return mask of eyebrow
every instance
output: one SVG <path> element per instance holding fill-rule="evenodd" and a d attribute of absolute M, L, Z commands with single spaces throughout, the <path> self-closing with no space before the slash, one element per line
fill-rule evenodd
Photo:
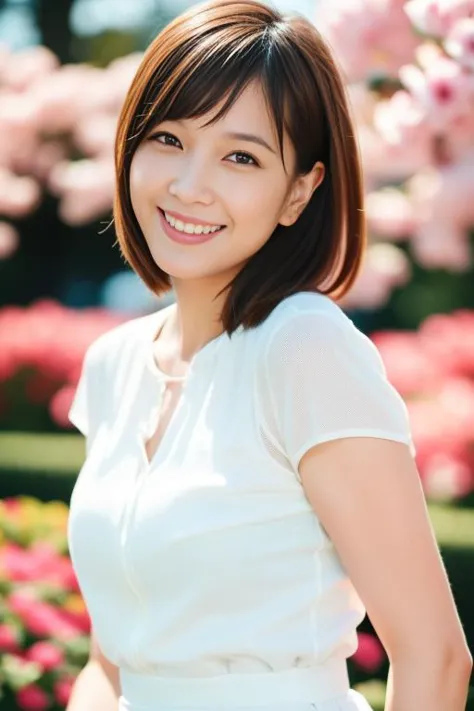
<path fill-rule="evenodd" d="M 257 135 L 244 132 L 228 132 L 223 135 L 228 138 L 235 140 L 240 140 L 257 144 L 262 146 L 274 154 L 277 152 L 261 137 Z M 174 122 L 184 126 L 184 121 L 180 119 L 175 119 Z"/>
<path fill-rule="evenodd" d="M 264 139 L 259 136 L 252 134 L 240 132 L 229 132 L 225 134 L 225 136 L 232 139 L 255 143 L 262 146 L 271 152 L 275 154 L 276 152 Z"/>

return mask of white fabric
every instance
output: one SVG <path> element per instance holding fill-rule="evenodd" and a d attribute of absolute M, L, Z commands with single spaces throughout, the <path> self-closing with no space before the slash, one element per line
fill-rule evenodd
<path fill-rule="evenodd" d="M 212 677 L 162 677 L 134 673 L 122 670 L 120 677 L 123 694 L 120 700 L 118 711 L 156 711 L 157 707 L 172 711 L 187 709 L 205 709 L 209 711 L 220 711 L 224 708 L 233 711 L 372 711 L 370 706 L 360 694 L 350 688 L 346 662 L 343 658 L 333 657 L 320 664 L 304 668 L 291 668 L 278 672 L 220 674 Z"/>
<path fill-rule="evenodd" d="M 260 327 L 217 337 L 195 354 L 176 409 L 151 463 L 147 461 L 144 443 L 155 430 L 166 379 L 153 360 L 152 341 L 169 309 L 125 323 L 98 338 L 89 349 L 69 419 L 87 435 L 87 457 L 72 494 L 68 533 L 72 561 L 103 653 L 126 674 L 150 677 L 181 679 L 244 675 L 251 685 L 251 675 L 280 674 L 292 669 L 316 668 L 335 659 L 345 661 L 357 648 L 356 629 L 366 612 L 331 542 L 305 496 L 296 469 L 303 452 L 319 442 L 346 436 L 370 436 L 405 442 L 413 451 L 406 406 L 387 380 L 378 351 L 329 297 L 301 292 L 282 301 Z M 318 711 L 368 709 L 361 696 L 341 684 L 339 696 L 312 707 Z M 121 701 L 128 711 L 156 711 L 161 708 L 154 694 L 148 707 L 134 685 L 132 696 Z M 236 685 L 230 705 L 237 706 L 243 683 Z M 274 708 L 278 693 L 267 701 Z"/>

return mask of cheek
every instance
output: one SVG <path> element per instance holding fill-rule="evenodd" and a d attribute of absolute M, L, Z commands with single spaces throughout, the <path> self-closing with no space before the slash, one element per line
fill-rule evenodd
<path fill-rule="evenodd" d="M 151 198 L 156 197 L 157 191 L 162 184 L 166 173 L 166 167 L 161 160 L 159 163 L 156 157 L 147 145 L 142 149 L 138 149 L 132 160 L 130 168 L 130 188 L 132 199 L 142 202 Z"/>
<path fill-rule="evenodd" d="M 258 181 L 250 182 L 240 189 L 232 191 L 231 198 L 234 212 L 240 224 L 251 224 L 256 228 L 260 227 L 265 228 L 277 222 L 286 196 L 286 186 L 280 181 L 272 180 L 266 176 L 262 176 Z"/>
<path fill-rule="evenodd" d="M 149 185 L 149 175 L 147 175 L 147 167 L 146 162 L 141 154 L 136 154 L 132 160 L 130 168 L 130 190 L 132 202 L 139 202 L 142 196 L 146 195 L 147 189 L 147 185 Z"/>

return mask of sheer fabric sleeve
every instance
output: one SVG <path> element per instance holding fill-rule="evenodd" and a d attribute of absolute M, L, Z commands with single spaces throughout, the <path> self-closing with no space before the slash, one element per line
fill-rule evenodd
<path fill-rule="evenodd" d="M 84 357 L 80 377 L 68 415 L 70 421 L 86 438 L 86 446 L 89 451 L 100 421 L 101 416 L 104 382 L 101 375 L 97 344 L 93 343 L 87 350 Z"/>
<path fill-rule="evenodd" d="M 406 405 L 399 394 L 388 380 L 383 362 L 375 345 L 344 315 L 337 317 L 326 312 L 308 311 L 294 311 L 271 334 L 266 345 L 261 376 L 264 382 L 261 399 L 268 429 L 268 438 L 288 459 L 297 474 L 300 460 L 309 449 L 323 442 L 350 437 L 373 437 L 406 443 L 414 456 L 415 451 L 412 439 Z"/>

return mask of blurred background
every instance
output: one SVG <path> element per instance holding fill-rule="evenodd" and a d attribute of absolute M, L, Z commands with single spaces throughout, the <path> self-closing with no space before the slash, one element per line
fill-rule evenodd
<path fill-rule="evenodd" d="M 0 711 L 64 709 L 76 674 L 87 658 L 89 621 L 68 557 L 66 534 L 69 497 L 84 456 L 84 443 L 66 419 L 88 345 L 103 332 L 126 319 L 163 307 L 173 296 L 157 300 L 121 260 L 110 219 L 114 187 L 112 148 L 119 109 L 143 52 L 160 28 L 191 3 L 180 0 L 0 0 Z M 342 67 L 353 107 L 365 174 L 369 246 L 359 280 L 340 305 L 380 349 L 389 378 L 407 402 L 417 451 L 417 463 L 438 541 L 472 651 L 474 647 L 474 304 L 473 234 L 474 226 L 474 0 L 275 0 L 272 4 L 282 10 L 300 12 L 313 21 L 330 42 Z M 388 661 L 367 617 L 359 629 L 359 649 L 350 662 L 351 679 L 378 711 L 382 711 Z"/>

